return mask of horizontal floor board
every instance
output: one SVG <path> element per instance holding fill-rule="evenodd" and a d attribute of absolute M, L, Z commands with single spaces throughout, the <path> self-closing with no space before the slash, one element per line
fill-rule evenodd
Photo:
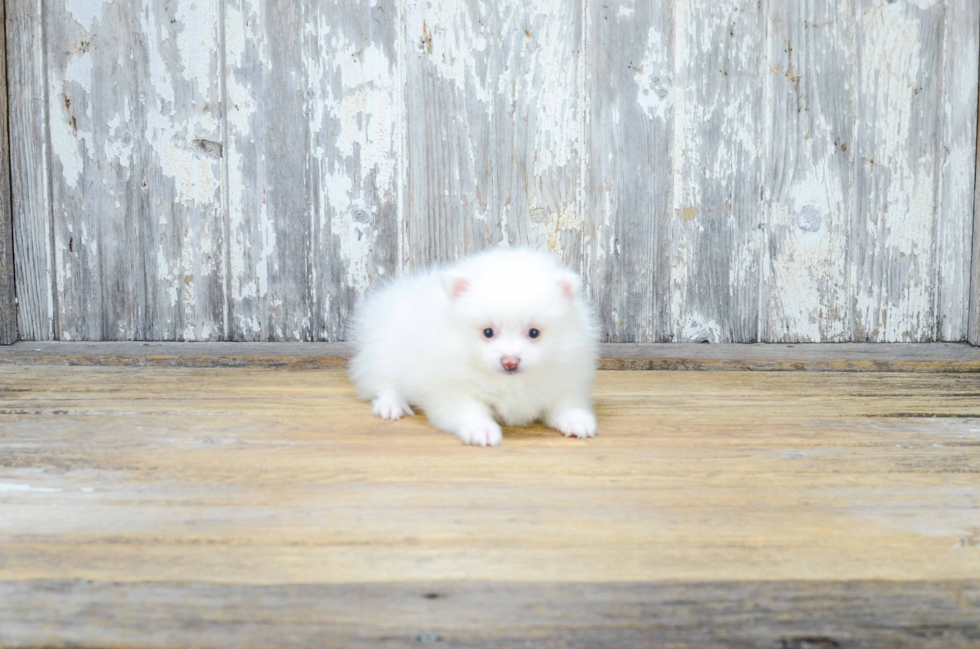
<path fill-rule="evenodd" d="M 980 372 L 980 348 L 963 343 L 888 344 L 884 343 L 760 344 L 622 344 L 602 344 L 600 368 L 614 370 L 740 370 L 763 371 L 897 371 L 920 372 Z M 8 347 L 0 347 L 0 364 L 77 365 L 189 367 L 235 367 L 252 366 L 339 369 L 344 367 L 353 350 L 351 343 L 160 343 L 138 342 L 20 342 Z"/>
<path fill-rule="evenodd" d="M 914 583 L 797 581 L 791 582 L 532 583 L 458 582 L 371 584 L 244 586 L 198 582 L 144 583 L 41 580 L 0 583 L 0 641 L 5 647 L 42 646 L 102 647 L 111 633 L 112 645 L 161 649 L 192 646 L 207 649 L 247 647 L 416 647 L 425 645 L 498 649 L 537 647 L 658 647 L 794 649 L 877 648 L 956 649 L 980 645 L 980 581 Z"/>

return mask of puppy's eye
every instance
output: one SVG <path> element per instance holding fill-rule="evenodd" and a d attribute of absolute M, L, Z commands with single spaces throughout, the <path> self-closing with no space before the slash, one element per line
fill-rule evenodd
<path fill-rule="evenodd" d="M 538 338 L 540 334 L 539 330 L 535 328 L 531 328 L 528 332 L 528 334 L 529 338 L 534 339 Z"/>
<path fill-rule="evenodd" d="M 485 338 L 489 339 L 493 338 L 494 334 L 494 330 L 491 328 L 487 328 L 483 330 L 483 334 Z"/>

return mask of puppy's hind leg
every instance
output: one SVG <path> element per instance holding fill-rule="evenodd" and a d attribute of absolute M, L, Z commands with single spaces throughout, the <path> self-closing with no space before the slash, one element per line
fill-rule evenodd
<path fill-rule="evenodd" d="M 404 416 L 410 416 L 415 414 L 407 402 L 402 398 L 393 390 L 382 390 L 372 402 L 372 413 L 386 420 L 397 420 Z"/>

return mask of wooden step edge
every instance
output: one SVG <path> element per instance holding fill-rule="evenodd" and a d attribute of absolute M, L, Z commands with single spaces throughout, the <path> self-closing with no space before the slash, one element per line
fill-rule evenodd
<path fill-rule="evenodd" d="M 610 370 L 777 371 L 900 372 L 980 372 L 980 348 L 963 343 L 902 343 L 740 344 L 650 344 L 610 343 L 601 345 L 600 369 Z M 141 367 L 269 367 L 340 370 L 345 368 L 353 349 L 351 343 L 259 343 L 111 342 L 19 342 L 11 346 L 0 347 L 0 365 L 128 366 Z"/>

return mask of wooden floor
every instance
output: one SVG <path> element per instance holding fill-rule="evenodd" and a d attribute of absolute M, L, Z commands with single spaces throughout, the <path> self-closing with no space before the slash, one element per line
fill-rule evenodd
<path fill-rule="evenodd" d="M 980 646 L 980 373 L 602 372 L 596 390 L 599 438 L 571 441 L 543 427 L 507 430 L 500 449 L 474 449 L 430 428 L 422 416 L 388 424 L 372 417 L 340 371 L 272 368 L 74 367 L 0 363 L 0 647 L 236 647 L 415 646 L 558 647 L 690 646 L 791 648 Z"/>

